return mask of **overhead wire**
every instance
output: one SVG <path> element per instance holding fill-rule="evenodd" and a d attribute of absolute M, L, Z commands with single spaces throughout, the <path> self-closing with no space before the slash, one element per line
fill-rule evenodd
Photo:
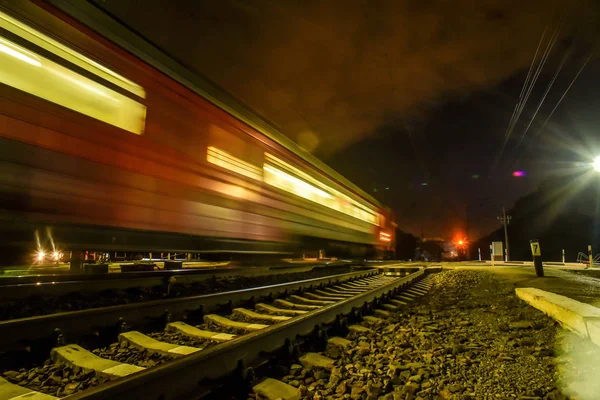
<path fill-rule="evenodd" d="M 517 103 L 514 110 L 508 125 L 504 136 L 504 140 L 496 156 L 490 172 L 492 173 L 496 170 L 502 158 L 504 151 L 509 140 L 530 96 L 540 74 L 561 32 L 565 19 L 564 13 L 560 24 L 555 30 L 547 44 L 541 57 L 536 67 L 537 54 L 544 41 L 545 34 L 550 22 L 546 25 L 538 43 L 535 53 Z M 536 66 L 533 75 L 531 74 L 534 68 Z"/>
<path fill-rule="evenodd" d="M 516 146 L 515 151 L 519 148 L 528 131 L 536 117 L 545 100 L 553 85 L 561 71 L 566 61 L 571 53 L 572 49 L 566 52 L 553 77 L 547 86 L 545 91 L 536 108 L 530 120 L 522 134 Z"/>
<path fill-rule="evenodd" d="M 577 72 L 576 74 L 567 87 L 555 105 L 542 124 L 535 133 L 533 139 L 538 137 L 545 127 L 550 119 L 553 115 L 556 110 L 562 102 L 573 85 L 591 59 L 594 53 L 595 49 L 592 49 L 589 55 Z M 533 144 L 533 140 L 529 144 L 527 150 L 529 150 Z"/>

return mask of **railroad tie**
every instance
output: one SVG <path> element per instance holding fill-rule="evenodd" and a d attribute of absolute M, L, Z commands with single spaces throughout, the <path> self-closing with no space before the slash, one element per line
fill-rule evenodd
<path fill-rule="evenodd" d="M 383 317 L 387 318 L 392 316 L 392 314 L 390 311 L 379 309 L 375 309 L 374 312 L 376 314 Z"/>
<path fill-rule="evenodd" d="M 204 315 L 204 321 L 207 322 L 213 323 L 217 325 L 229 328 L 233 328 L 240 329 L 250 332 L 257 331 L 268 327 L 269 325 L 253 323 L 240 322 L 231 320 L 227 318 L 214 314 Z"/>
<path fill-rule="evenodd" d="M 150 353 L 165 355 L 173 357 L 178 357 L 188 355 L 203 350 L 199 348 L 187 346 L 182 346 L 160 341 L 136 331 L 131 331 L 119 334 L 119 342 L 127 342 L 129 345 L 139 349 L 148 351 Z"/>
<path fill-rule="evenodd" d="M 188 337 L 195 338 L 206 339 L 218 342 L 225 342 L 234 339 L 236 335 L 225 333 L 214 332 L 210 331 L 202 330 L 190 325 L 180 321 L 168 323 L 166 330 L 172 332 L 176 332 L 183 335 Z"/>
<path fill-rule="evenodd" d="M 95 372 L 100 375 L 113 379 L 122 377 L 144 370 L 145 368 L 129 364 L 114 361 L 102 358 L 75 344 L 53 348 L 51 352 L 51 359 L 56 363 L 68 366 L 74 368 L 79 368 L 87 372 Z"/>
<path fill-rule="evenodd" d="M 285 321 L 293 318 L 289 316 L 284 316 L 264 314 L 257 313 L 251 310 L 243 308 L 236 308 L 233 310 L 233 314 L 256 320 L 264 321 L 279 322 Z"/>
<path fill-rule="evenodd" d="M 346 292 L 336 290 L 331 288 L 325 288 L 321 290 L 315 290 L 315 292 L 328 295 L 331 295 L 343 297 L 351 297 L 355 294 Z"/>
<path fill-rule="evenodd" d="M 321 306 L 311 305 L 300 304 L 294 303 L 281 299 L 275 299 L 273 302 L 278 305 L 285 308 L 303 310 L 308 311 L 317 309 L 321 308 Z"/>
<path fill-rule="evenodd" d="M 350 325 L 348 328 L 349 331 L 355 333 L 363 334 L 364 333 L 368 333 L 372 331 L 372 330 L 368 328 L 361 325 Z"/>
<path fill-rule="evenodd" d="M 309 298 L 316 300 L 330 300 L 337 301 L 344 300 L 347 298 L 345 297 L 338 297 L 334 295 L 320 295 L 308 292 L 304 292 L 303 295 Z"/>
<path fill-rule="evenodd" d="M 13 400 L 54 400 L 59 398 L 54 396 L 49 395 L 39 392 L 11 383 L 5 379 L 0 377 L 0 399 Z"/>
<path fill-rule="evenodd" d="M 366 316 L 362 319 L 366 322 L 372 324 L 378 324 L 383 322 L 383 319 L 371 316 Z"/>
<path fill-rule="evenodd" d="M 274 307 L 270 305 L 262 303 L 258 303 L 254 307 L 262 311 L 268 312 L 273 314 L 288 315 L 294 316 L 306 314 L 309 311 L 303 310 L 285 309 Z"/>
<path fill-rule="evenodd" d="M 316 305 L 326 305 L 333 304 L 336 302 L 332 301 L 322 300 L 318 300 L 310 299 L 296 295 L 291 295 L 290 298 L 297 301 L 304 303 Z"/>
<path fill-rule="evenodd" d="M 286 400 L 299 400 L 301 397 L 301 393 L 299 389 L 283 382 L 272 378 L 267 378 L 262 381 L 253 387 L 253 392 L 269 400 L 275 400 L 279 399 Z"/>

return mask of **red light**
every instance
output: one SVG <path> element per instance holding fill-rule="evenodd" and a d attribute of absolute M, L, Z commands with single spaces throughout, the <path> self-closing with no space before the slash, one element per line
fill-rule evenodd
<path fill-rule="evenodd" d="M 526 175 L 525 171 L 517 170 L 518 171 L 514 171 L 512 175 L 514 177 L 524 177 Z"/>

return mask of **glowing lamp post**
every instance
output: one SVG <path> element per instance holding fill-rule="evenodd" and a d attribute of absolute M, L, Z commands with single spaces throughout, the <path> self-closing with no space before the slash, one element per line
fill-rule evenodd
<path fill-rule="evenodd" d="M 592 163 L 592 165 L 593 169 L 597 172 L 600 172 L 600 156 L 597 156 Z"/>

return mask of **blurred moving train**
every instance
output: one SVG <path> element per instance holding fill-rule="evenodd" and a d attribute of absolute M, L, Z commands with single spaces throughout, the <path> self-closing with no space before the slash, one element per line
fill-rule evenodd
<path fill-rule="evenodd" d="M 0 238 L 4 263 L 51 245 L 54 250 L 151 251 L 174 251 L 198 253 L 248 253 L 281 254 L 320 249 L 337 256 L 385 257 L 393 253 L 395 224 L 393 214 L 378 201 L 311 156 L 242 105 L 184 68 L 87 2 L 0 0 Z"/>

